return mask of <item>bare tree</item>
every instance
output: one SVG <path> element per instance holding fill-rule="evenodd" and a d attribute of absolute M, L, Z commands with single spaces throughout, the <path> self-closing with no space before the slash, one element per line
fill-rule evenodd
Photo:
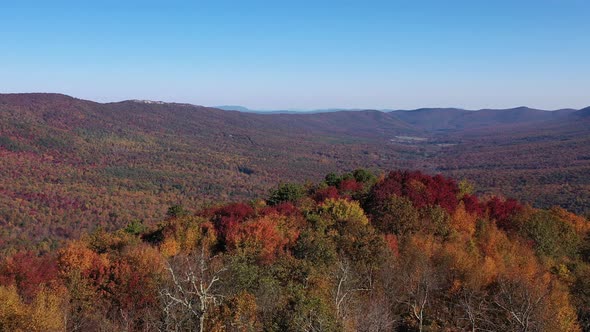
<path fill-rule="evenodd" d="M 324 330 L 323 326 L 322 321 L 314 311 L 310 310 L 306 316 L 302 317 L 302 319 L 298 320 L 297 323 L 298 330 L 305 332 L 320 332 Z"/>
<path fill-rule="evenodd" d="M 391 305 L 384 294 L 381 292 L 373 291 L 369 297 L 362 304 L 362 306 L 357 307 L 356 317 L 357 325 L 356 330 L 360 332 L 381 332 L 392 331 L 396 323 L 395 316 L 391 309 Z"/>
<path fill-rule="evenodd" d="M 178 257 L 169 262 L 168 269 L 171 279 L 170 284 L 162 289 L 160 293 L 162 298 L 164 316 L 166 325 L 164 330 L 183 330 L 187 328 L 195 328 L 201 332 L 205 331 L 205 323 L 208 311 L 222 299 L 218 287 L 222 273 L 227 269 L 223 266 L 221 256 L 210 256 L 208 251 L 203 244 L 199 252 L 188 256 Z"/>
<path fill-rule="evenodd" d="M 552 289 L 552 284 L 544 285 L 541 284 L 537 285 L 530 283 L 525 280 L 499 280 L 498 285 L 498 289 L 493 299 L 493 303 L 505 314 L 506 319 L 505 324 L 512 330 L 525 332 L 543 330 L 543 322 L 540 311 L 544 307 L 546 299 Z"/>
<path fill-rule="evenodd" d="M 349 260 L 343 257 L 338 260 L 338 268 L 335 272 L 334 277 L 336 282 L 336 286 L 332 293 L 333 295 L 334 303 L 338 317 L 342 320 L 346 319 L 349 312 L 349 306 L 355 299 L 354 295 L 359 292 L 366 292 L 371 290 L 370 286 L 365 284 L 352 267 Z"/>
<path fill-rule="evenodd" d="M 461 292 L 458 301 L 459 307 L 461 310 L 462 314 L 459 318 L 460 321 L 467 321 L 469 328 L 472 332 L 481 331 L 490 332 L 499 330 L 495 323 L 491 320 L 492 312 L 490 308 L 491 305 L 486 297 L 484 293 L 465 288 L 461 290 Z"/>
<path fill-rule="evenodd" d="M 409 285 L 409 296 L 405 302 L 410 308 L 413 315 L 419 322 L 419 331 L 423 331 L 424 315 L 424 311 L 427 305 L 429 298 L 431 290 L 431 284 L 430 280 L 427 275 L 423 274 L 417 277 L 416 282 Z"/>
<path fill-rule="evenodd" d="M 419 331 L 423 331 L 425 318 L 425 312 L 434 293 L 438 287 L 439 279 L 432 267 L 430 258 L 415 252 L 414 257 L 410 257 L 401 264 L 399 272 L 396 277 L 399 297 L 397 301 L 401 304 L 405 305 L 409 310 L 412 317 L 417 321 Z"/>

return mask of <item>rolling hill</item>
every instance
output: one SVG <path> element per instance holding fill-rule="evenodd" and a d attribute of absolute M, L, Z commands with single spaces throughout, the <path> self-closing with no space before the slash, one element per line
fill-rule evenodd
<path fill-rule="evenodd" d="M 474 182 L 479 193 L 504 193 L 540 207 L 556 204 L 579 213 L 588 213 L 590 198 L 590 136 L 588 126 L 576 116 L 588 111 L 548 112 L 528 109 L 467 111 L 455 109 L 424 109 L 413 112 L 345 111 L 311 114 L 254 114 L 193 105 L 132 100 L 113 103 L 98 103 L 58 94 L 0 94 L 0 247 L 10 244 L 45 243 L 49 245 L 62 238 L 75 237 L 98 226 L 111 230 L 136 219 L 151 223 L 163 218 L 169 206 L 181 204 L 191 211 L 213 202 L 249 199 L 265 193 L 279 182 L 317 180 L 329 172 L 348 171 L 361 167 L 377 171 L 387 169 L 417 169 L 432 173 L 442 173 Z"/>
<path fill-rule="evenodd" d="M 448 131 L 469 130 L 487 128 L 514 127 L 524 125 L 544 123 L 563 120 L 576 111 L 572 109 L 566 109 L 554 111 L 548 111 L 533 109 L 526 107 L 518 107 L 509 109 L 485 109 L 474 111 L 452 108 L 428 108 L 409 111 L 394 111 L 393 114 L 404 121 L 413 125 L 418 128 L 429 131 Z"/>

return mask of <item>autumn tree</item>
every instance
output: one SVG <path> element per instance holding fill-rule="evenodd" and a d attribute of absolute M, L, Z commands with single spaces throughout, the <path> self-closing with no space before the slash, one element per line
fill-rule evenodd
<path fill-rule="evenodd" d="M 372 215 L 372 221 L 376 228 L 385 233 L 389 233 L 393 234 L 402 235 L 413 233 L 419 230 L 420 214 L 414 207 L 408 198 L 397 196 L 391 196 L 388 200 L 383 202 L 371 209 Z"/>
<path fill-rule="evenodd" d="M 15 286 L 6 287 L 0 286 L 0 330 L 5 331 L 16 331 L 55 332 L 62 331 L 66 328 L 65 314 L 64 310 L 65 306 L 64 290 L 60 290 L 43 287 L 38 291 L 30 303 L 25 303 L 19 295 Z"/>
<path fill-rule="evenodd" d="M 407 324 L 414 326 L 419 331 L 423 331 L 428 320 L 429 309 L 433 305 L 439 286 L 441 280 L 437 277 L 437 272 L 432 260 L 434 253 L 438 250 L 440 245 L 433 238 L 420 236 L 409 239 L 404 245 L 402 257 L 398 266 L 398 272 L 395 278 L 399 296 L 396 300 L 407 309 Z"/>
<path fill-rule="evenodd" d="M 248 255 L 252 255 L 258 259 L 261 263 L 266 264 L 271 263 L 275 258 L 286 250 L 287 245 L 294 243 L 298 235 L 297 230 L 289 228 L 286 222 L 286 218 L 276 215 L 269 215 L 257 219 L 251 220 L 240 225 L 234 236 L 227 239 L 228 247 L 231 251 L 237 249 L 242 253 Z"/>
<path fill-rule="evenodd" d="M 578 253 L 582 239 L 575 229 L 573 225 L 569 224 L 550 211 L 545 211 L 541 210 L 533 214 L 530 219 L 525 222 L 522 227 L 522 233 L 527 237 L 534 241 L 536 249 L 540 254 L 555 257 L 561 257 L 566 256 L 573 257 Z"/>
<path fill-rule="evenodd" d="M 207 331 L 247 332 L 253 332 L 261 330 L 261 324 L 258 318 L 258 309 L 255 296 L 245 291 L 243 291 L 229 298 L 224 299 L 223 303 L 217 307 L 207 327 Z"/>
<path fill-rule="evenodd" d="M 221 295 L 218 288 L 223 274 L 226 270 L 222 256 L 211 254 L 211 239 L 204 238 L 200 241 L 200 245 L 195 251 L 188 255 L 180 255 L 171 259 L 167 268 L 170 279 L 168 284 L 164 285 L 160 291 L 163 308 L 164 321 L 165 329 L 193 329 L 201 332 L 205 331 L 207 317 L 211 312 L 221 301 Z"/>

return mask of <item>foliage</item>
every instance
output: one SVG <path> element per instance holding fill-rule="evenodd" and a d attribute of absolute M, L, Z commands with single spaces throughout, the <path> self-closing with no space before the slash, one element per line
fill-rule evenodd
<path fill-rule="evenodd" d="M 169 217 L 175 218 L 176 217 L 180 217 L 188 214 L 185 210 L 183 206 L 179 205 L 174 205 L 170 207 L 169 207 L 166 214 Z"/>
<path fill-rule="evenodd" d="M 142 221 L 135 219 L 130 222 L 124 230 L 126 232 L 133 235 L 138 235 L 144 232 L 145 232 L 146 228 Z"/>
<path fill-rule="evenodd" d="M 300 185 L 292 183 L 284 183 L 279 185 L 277 189 L 271 192 L 271 194 L 267 201 L 271 205 L 276 205 L 280 203 L 287 202 L 295 202 L 299 199 L 303 197 L 305 193 L 305 189 Z"/>
<path fill-rule="evenodd" d="M 579 233 L 578 234 L 572 225 L 567 223 L 550 211 L 538 211 L 524 224 L 522 230 L 525 236 L 534 241 L 535 247 L 539 254 L 554 257 L 576 257 L 582 240 Z"/>
<path fill-rule="evenodd" d="M 541 209 L 557 205 L 580 214 L 590 214 L 590 185 L 587 180 L 590 163 L 590 137 L 587 123 L 567 123 L 562 127 L 548 128 L 541 137 L 529 127 L 503 127 L 479 131 L 437 132 L 423 141 L 401 142 L 391 139 L 404 131 L 414 131 L 399 119 L 401 112 L 386 113 L 373 111 L 339 112 L 299 116 L 244 114 L 182 104 L 148 104 L 130 101 L 102 104 L 54 94 L 1 94 L 0 100 L 0 252 L 7 255 L 22 249 L 45 250 L 55 249 L 63 240 L 77 238 L 98 227 L 112 232 L 136 220 L 143 220 L 146 226 L 154 226 L 167 216 L 168 208 L 174 205 L 183 206 L 186 211 L 197 211 L 216 203 L 260 198 L 281 182 L 321 181 L 327 172 L 347 172 L 328 176 L 322 186 L 333 187 L 325 192 L 318 185 L 318 201 L 328 198 L 348 197 L 364 203 L 366 194 L 378 178 L 369 171 L 390 168 L 427 170 L 460 179 L 458 193 L 469 213 L 485 213 L 486 207 L 473 200 L 476 194 L 504 194 Z M 416 206 L 433 204 L 428 192 L 420 192 L 420 176 L 414 176 L 414 195 L 423 196 Z M 435 181 L 423 185 L 436 193 Z M 452 206 L 440 203 L 451 215 Z M 466 181 L 478 184 L 471 191 Z"/>
<path fill-rule="evenodd" d="M 380 230 L 385 233 L 403 235 L 415 232 L 420 228 L 419 221 L 419 213 L 413 206 L 411 200 L 405 197 L 391 196 L 388 201 L 382 202 L 370 210 L 372 214 L 374 225 Z"/>
<path fill-rule="evenodd" d="M 323 202 L 321 206 L 321 213 L 326 215 L 330 218 L 337 222 L 341 222 L 354 223 L 364 225 L 368 224 L 369 221 L 359 203 L 355 201 L 351 201 L 340 199 L 338 200 L 330 199 Z"/>
<path fill-rule="evenodd" d="M 358 173 L 330 176 L 327 180 L 338 178 L 337 183 L 314 186 L 282 186 L 269 206 L 263 201 L 214 205 L 202 208 L 195 214 L 173 213 L 154 226 L 133 222 L 117 231 L 97 229 L 56 248 L 43 251 L 17 251 L 0 260 L 0 330 L 20 331 L 177 330 L 217 331 L 460 331 L 464 330 L 541 331 L 580 331 L 590 326 L 589 239 L 590 227 L 585 219 L 559 208 L 547 210 L 535 209 L 517 202 L 493 197 L 479 198 L 462 191 L 453 180 L 416 172 L 392 172 L 378 180 Z"/>

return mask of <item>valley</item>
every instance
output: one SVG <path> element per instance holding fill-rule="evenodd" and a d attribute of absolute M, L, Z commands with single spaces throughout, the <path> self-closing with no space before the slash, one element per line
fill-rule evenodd
<path fill-rule="evenodd" d="M 95 228 L 115 229 L 133 220 L 142 220 L 149 224 L 163 218 L 169 206 L 179 204 L 192 211 L 221 200 L 228 202 L 253 198 L 266 193 L 279 183 L 317 181 L 326 173 L 366 168 L 378 173 L 392 169 L 417 169 L 432 174 L 440 173 L 472 182 L 478 194 L 502 194 L 542 208 L 558 205 L 577 213 L 587 213 L 590 200 L 590 121 L 583 111 L 562 111 L 558 113 L 527 109 L 518 113 L 516 123 L 509 123 L 515 116 L 508 112 L 445 110 L 422 110 L 408 112 L 346 111 L 312 114 L 264 114 L 244 113 L 184 104 L 129 101 L 102 104 L 56 94 L 0 94 L 0 167 L 0 203 L 1 245 L 54 245 L 61 239 L 75 237 Z M 427 122 L 435 114 L 437 126 Z M 509 119 L 504 119 L 501 114 L 511 114 Z"/>

